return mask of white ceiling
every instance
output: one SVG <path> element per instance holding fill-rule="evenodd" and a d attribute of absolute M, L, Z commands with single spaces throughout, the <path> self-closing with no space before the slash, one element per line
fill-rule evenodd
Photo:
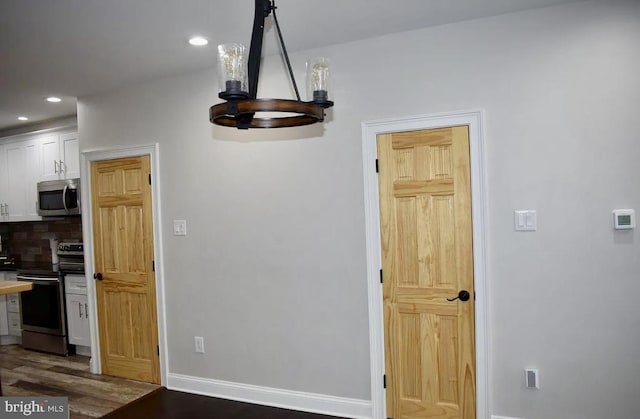
<path fill-rule="evenodd" d="M 234 41 L 249 44 L 253 16 L 254 0 L 0 0 L 0 130 L 20 126 L 17 116 L 26 115 L 30 117 L 29 123 L 76 113 L 75 97 L 108 90 L 153 77 L 191 71 L 216 66 L 215 45 Z M 278 17 L 289 52 L 357 40 L 397 32 L 574 1 L 565 0 L 276 0 Z M 186 40 L 195 33 L 210 38 L 210 46 L 200 49 L 188 46 Z M 62 103 L 51 105 L 42 99 L 49 95 L 57 95 L 63 99 Z M 277 51 L 270 43 L 265 46 L 267 52 Z M 273 38 L 272 29 L 265 36 L 265 41 Z"/>

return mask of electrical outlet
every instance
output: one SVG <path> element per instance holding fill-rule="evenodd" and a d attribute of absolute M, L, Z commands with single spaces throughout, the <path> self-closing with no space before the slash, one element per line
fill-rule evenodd
<path fill-rule="evenodd" d="M 194 337 L 195 351 L 197 353 L 204 353 L 205 351 L 204 346 L 204 342 L 203 337 L 197 336 Z"/>

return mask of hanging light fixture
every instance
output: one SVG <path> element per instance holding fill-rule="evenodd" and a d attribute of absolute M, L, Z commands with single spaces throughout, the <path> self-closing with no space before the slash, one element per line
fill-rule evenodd
<path fill-rule="evenodd" d="M 225 101 L 210 107 L 210 121 L 214 124 L 242 129 L 255 128 L 272 128 L 302 126 L 324 121 L 324 109 L 332 107 L 334 103 L 328 98 L 331 80 L 328 59 L 318 58 L 307 62 L 307 89 L 309 101 L 302 101 L 297 86 L 276 15 L 275 0 L 255 0 L 255 13 L 249 54 L 243 44 L 223 44 L 218 47 L 218 68 L 220 88 L 219 97 Z M 297 100 L 283 99 L 258 99 L 257 94 L 265 19 L 272 13 L 277 32 L 282 54 L 285 60 L 295 92 Z M 263 112 L 278 116 L 261 117 L 255 114 Z"/>

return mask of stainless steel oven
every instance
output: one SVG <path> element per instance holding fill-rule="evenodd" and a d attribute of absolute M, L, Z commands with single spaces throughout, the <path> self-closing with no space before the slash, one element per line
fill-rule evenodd
<path fill-rule="evenodd" d="M 68 355 L 67 331 L 66 325 L 63 276 L 56 272 L 19 272 L 17 279 L 21 281 L 29 281 L 33 283 L 33 289 L 20 294 L 21 303 L 22 337 L 22 344 L 23 348 L 64 355 Z"/>

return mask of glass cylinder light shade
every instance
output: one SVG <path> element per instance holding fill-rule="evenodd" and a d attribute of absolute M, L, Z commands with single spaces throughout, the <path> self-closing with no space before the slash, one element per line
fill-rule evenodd
<path fill-rule="evenodd" d="M 245 45 L 234 43 L 224 44 L 218 46 L 218 66 L 220 89 L 220 97 L 227 99 L 248 97 L 247 57 L 248 53 Z"/>
<path fill-rule="evenodd" d="M 331 76 L 329 62 L 326 58 L 315 58 L 307 61 L 307 90 L 308 98 L 312 101 L 321 104 L 326 103 L 330 101 L 329 94 L 331 87 Z"/>

